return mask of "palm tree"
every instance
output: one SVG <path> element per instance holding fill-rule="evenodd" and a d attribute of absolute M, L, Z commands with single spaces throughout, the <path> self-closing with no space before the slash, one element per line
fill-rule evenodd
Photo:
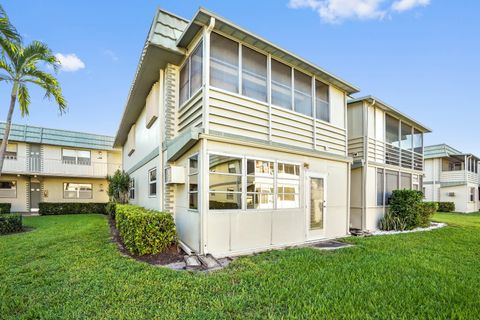
<path fill-rule="evenodd" d="M 44 65 L 53 69 L 56 74 L 59 66 L 59 62 L 48 47 L 48 46 L 35 40 L 24 48 L 20 42 L 12 42 L 5 38 L 0 38 L 0 46 L 3 50 L 3 55 L 0 59 L 0 76 L 0 81 L 5 81 L 12 84 L 11 97 L 4 134 L 0 148 L 0 176 L 3 168 L 4 157 L 10 131 L 12 118 L 17 98 L 22 116 L 29 115 L 30 94 L 27 85 L 32 83 L 44 89 L 46 98 L 54 98 L 58 106 L 60 113 L 64 113 L 66 106 L 66 102 L 63 96 L 58 80 L 51 74 L 39 69 L 39 65 Z"/>

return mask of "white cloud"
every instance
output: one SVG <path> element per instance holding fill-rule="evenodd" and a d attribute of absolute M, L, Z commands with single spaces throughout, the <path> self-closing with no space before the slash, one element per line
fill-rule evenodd
<path fill-rule="evenodd" d="M 401 12 L 409 10 L 414 8 L 418 6 L 426 6 L 430 4 L 430 0 L 397 0 L 399 1 L 395 1 L 392 5 L 392 9 L 398 12 Z"/>
<path fill-rule="evenodd" d="M 289 0 L 288 7 L 295 9 L 307 8 L 316 11 L 324 22 L 331 23 L 338 23 L 348 19 L 356 19 L 360 20 L 375 19 L 382 19 L 392 11 L 401 12 L 406 11 L 418 6 L 425 6 L 429 4 L 431 0 L 398 0 L 394 1 L 390 0 Z"/>
<path fill-rule="evenodd" d="M 66 54 L 56 53 L 55 56 L 56 57 L 60 64 L 60 69 L 66 72 L 74 72 L 85 68 L 85 65 L 83 61 L 74 54 Z"/>
<path fill-rule="evenodd" d="M 104 55 L 109 57 L 112 61 L 116 62 L 120 60 L 119 59 L 115 52 L 109 49 L 104 49 L 103 52 Z"/>

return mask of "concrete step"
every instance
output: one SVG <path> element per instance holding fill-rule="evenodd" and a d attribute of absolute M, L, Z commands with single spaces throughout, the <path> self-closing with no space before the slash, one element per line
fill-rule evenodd
<path fill-rule="evenodd" d="M 209 254 L 205 255 L 198 256 L 198 258 L 204 267 L 204 268 L 208 270 L 213 269 L 221 268 L 222 266 L 218 260 L 211 255 Z"/>
<path fill-rule="evenodd" d="M 198 270 L 202 268 L 202 264 L 200 261 L 198 256 L 194 255 L 186 255 L 185 257 L 184 255 L 185 267 L 188 270 Z"/>

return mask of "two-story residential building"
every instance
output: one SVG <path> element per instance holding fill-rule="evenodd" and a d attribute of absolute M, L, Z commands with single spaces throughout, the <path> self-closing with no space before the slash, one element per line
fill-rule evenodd
<path fill-rule="evenodd" d="M 350 172 L 351 159 L 347 153 L 347 96 L 358 91 L 356 87 L 291 53 L 205 9 L 200 9 L 190 21 L 161 10 L 157 12 L 146 41 L 115 141 L 115 146 L 123 148 L 123 167 L 132 177 L 130 196 L 132 203 L 174 213 L 181 246 L 188 252 L 220 256 L 246 253 L 348 235 L 349 230 Z"/>
<path fill-rule="evenodd" d="M 378 99 L 371 96 L 348 100 L 348 153 L 353 159 L 351 175 L 351 228 L 365 230 L 374 230 L 378 228 L 378 223 L 387 210 L 390 195 L 394 190 L 405 189 L 422 190 L 424 171 L 423 134 L 432 131 L 425 126 Z"/>
<path fill-rule="evenodd" d="M 3 169 L 0 178 L 0 203 L 12 203 L 12 211 L 20 212 L 37 211 L 39 202 L 108 202 L 106 176 L 121 168 L 121 151 L 113 148 L 113 137 L 25 125 L 12 124 Z M 3 137 L 5 124 L 0 122 L 0 137 Z"/>
<path fill-rule="evenodd" d="M 478 211 L 480 208 L 480 203 L 479 199 L 480 191 L 479 187 L 480 179 L 478 170 L 480 158 L 472 154 L 466 154 L 445 144 L 439 144 L 425 147 L 425 170 L 424 193 L 426 201 L 454 202 L 455 206 L 455 211 L 465 213 Z"/>

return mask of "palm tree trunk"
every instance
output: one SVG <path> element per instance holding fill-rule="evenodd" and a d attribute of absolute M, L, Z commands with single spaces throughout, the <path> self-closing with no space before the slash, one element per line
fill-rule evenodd
<path fill-rule="evenodd" d="M 7 118 L 5 129 L 2 141 L 0 147 L 0 177 L 1 175 L 3 170 L 3 166 L 8 139 L 11 127 L 12 118 L 16 101 L 17 97 L 18 85 L 15 81 L 12 89 L 10 105 L 8 113 Z"/>

